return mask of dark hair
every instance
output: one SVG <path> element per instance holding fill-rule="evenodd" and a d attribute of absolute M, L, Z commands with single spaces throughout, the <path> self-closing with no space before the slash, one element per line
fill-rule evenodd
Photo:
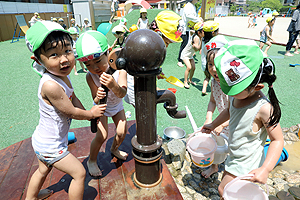
<path fill-rule="evenodd" d="M 215 56 L 220 48 L 212 48 L 214 49 L 210 49 L 207 53 L 206 60 L 206 65 L 205 72 L 206 78 L 210 79 L 211 77 L 211 76 L 208 69 L 208 61 L 211 56 L 215 57 Z"/>
<path fill-rule="evenodd" d="M 142 18 L 142 13 L 140 13 L 140 18 Z M 147 19 L 147 15 L 145 18 Z"/>
<path fill-rule="evenodd" d="M 268 127 L 278 124 L 281 117 L 281 114 L 280 103 L 277 97 L 273 88 L 273 81 L 274 83 L 276 79 L 275 70 L 275 66 L 272 60 L 268 58 L 264 58 L 262 63 L 256 76 L 252 83 L 249 85 L 248 89 L 254 87 L 259 83 L 267 83 L 269 87 L 268 94 L 270 102 L 273 108 L 272 107 L 272 112 L 270 118 L 269 117 Z"/>
<path fill-rule="evenodd" d="M 300 4 L 298 4 L 296 8 L 296 9 L 300 9 Z"/>
<path fill-rule="evenodd" d="M 61 42 L 63 46 L 66 46 L 65 41 L 66 40 L 70 41 L 72 46 L 73 46 L 73 41 L 71 37 L 68 33 L 60 31 L 53 31 L 53 32 L 49 34 L 42 44 L 34 53 L 35 57 L 38 59 L 40 59 L 41 49 L 45 50 L 45 48 L 46 42 L 50 42 L 52 45 L 52 43 L 56 43 L 56 47 L 60 41 Z"/>
<path fill-rule="evenodd" d="M 204 35 L 203 39 L 204 43 L 205 43 L 209 42 L 212 37 L 213 39 L 213 34 L 214 32 L 218 32 L 219 29 L 214 30 L 216 31 L 208 32 L 204 31 Z"/>
<path fill-rule="evenodd" d="M 155 20 L 153 20 L 149 26 L 149 30 L 150 29 L 154 31 L 157 29 L 158 29 L 158 28 L 157 24 Z"/>

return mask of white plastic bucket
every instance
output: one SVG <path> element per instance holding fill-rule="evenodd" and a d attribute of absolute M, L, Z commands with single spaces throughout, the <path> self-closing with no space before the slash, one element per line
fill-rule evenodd
<path fill-rule="evenodd" d="M 244 179 L 249 179 L 255 175 L 252 174 L 248 174 L 237 177 L 227 184 L 224 189 L 223 196 L 224 200 L 268 200 L 268 196 L 264 191 L 264 190 L 257 185 L 251 182 L 246 180 L 241 180 Z M 268 187 L 266 184 L 267 189 L 268 191 Z"/>
<path fill-rule="evenodd" d="M 207 134 L 199 132 L 198 131 L 199 134 L 195 136 L 194 137 L 195 133 L 193 133 L 190 137 L 187 142 L 187 149 L 191 155 L 192 160 L 195 165 L 199 167 L 207 167 L 211 165 L 213 163 L 214 159 L 214 152 L 215 152 L 217 148 L 217 144 L 215 140 L 211 137 L 211 134 Z"/>
<path fill-rule="evenodd" d="M 227 157 L 228 153 L 228 139 L 226 135 L 222 133 L 218 136 L 216 135 L 217 150 L 216 151 L 214 154 L 214 160 L 213 164 L 219 164 L 223 162 L 224 162 Z"/>

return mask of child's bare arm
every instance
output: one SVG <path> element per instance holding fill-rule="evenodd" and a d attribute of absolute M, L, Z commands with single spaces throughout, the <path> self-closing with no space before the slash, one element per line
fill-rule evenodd
<path fill-rule="evenodd" d="M 85 110 L 86 110 L 79 99 L 77 97 L 73 91 L 72 98 L 72 102 L 74 106 L 75 107 Z"/>
<path fill-rule="evenodd" d="M 68 117 L 73 119 L 84 120 L 89 120 L 98 117 L 103 116 L 104 110 L 105 112 L 106 105 L 99 106 L 95 106 L 90 110 L 89 111 L 81 109 L 82 108 L 75 107 L 66 94 L 62 87 L 55 82 L 53 81 L 46 81 L 43 85 L 42 87 L 41 94 L 45 102 L 53 106 L 62 113 Z M 77 101 L 76 106 L 78 106 L 78 101 L 80 100 L 74 100 Z"/>
<path fill-rule="evenodd" d="M 192 45 L 195 50 L 198 51 L 201 49 L 201 45 L 200 38 L 197 36 L 195 36 L 194 39 L 193 45 Z"/>
<path fill-rule="evenodd" d="M 113 49 L 115 47 L 117 43 L 117 39 L 116 39 L 110 48 L 111 49 Z"/>
<path fill-rule="evenodd" d="M 123 70 L 120 70 L 119 73 L 118 83 L 116 82 L 112 76 L 106 73 L 103 73 L 100 78 L 100 83 L 104 85 L 110 89 L 117 97 L 122 98 L 126 95 L 127 91 L 127 72 Z"/>
<path fill-rule="evenodd" d="M 135 25 L 139 28 L 140 21 L 140 17 L 137 22 L 137 25 Z"/>
<path fill-rule="evenodd" d="M 212 93 L 211 91 L 210 100 L 208 104 L 207 112 L 206 117 L 206 121 L 203 123 L 206 124 L 211 123 L 212 121 L 212 116 L 214 112 L 216 107 L 216 103 Z"/>
<path fill-rule="evenodd" d="M 268 38 L 274 42 L 276 40 L 274 40 L 269 32 L 270 31 L 270 27 L 268 25 L 266 28 L 266 34 Z"/>
<path fill-rule="evenodd" d="M 250 172 L 251 173 L 256 175 L 250 180 L 255 181 L 262 183 L 266 183 L 268 176 L 269 172 L 271 172 L 275 166 L 282 152 L 283 147 L 284 145 L 284 141 L 282 132 L 279 122 L 277 125 L 269 127 L 268 126 L 269 119 L 270 115 L 271 105 L 269 104 L 265 104 L 260 110 L 258 114 L 257 115 L 255 120 L 257 120 L 262 124 L 260 125 L 265 127 L 270 138 L 271 142 L 269 146 L 265 161 L 261 167 Z"/>
<path fill-rule="evenodd" d="M 103 99 L 105 97 L 106 93 L 105 93 L 103 88 L 101 87 L 98 88 L 95 84 L 90 74 L 89 73 L 86 75 L 86 79 L 90 89 L 93 100 L 95 104 L 99 104 L 100 99 Z M 100 82 L 100 79 L 99 80 Z"/>

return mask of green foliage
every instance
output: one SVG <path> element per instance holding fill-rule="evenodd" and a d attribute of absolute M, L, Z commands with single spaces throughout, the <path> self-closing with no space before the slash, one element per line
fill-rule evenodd
<path fill-rule="evenodd" d="M 202 0 L 199 0 L 195 5 L 197 11 L 201 6 L 202 4 Z"/>
<path fill-rule="evenodd" d="M 257 1 L 253 1 L 247 0 L 246 2 L 249 6 L 248 7 L 248 11 L 255 12 L 259 12 L 260 11 L 261 3 L 262 2 Z"/>
<path fill-rule="evenodd" d="M 264 8 L 270 8 L 272 10 L 279 10 L 283 7 L 281 2 L 278 0 L 266 0 L 261 2 L 261 7 Z"/>

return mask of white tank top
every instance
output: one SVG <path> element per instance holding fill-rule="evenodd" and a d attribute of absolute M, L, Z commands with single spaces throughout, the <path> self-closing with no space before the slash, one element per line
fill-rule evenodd
<path fill-rule="evenodd" d="M 123 106 L 122 98 L 117 97 L 111 90 L 109 90 L 107 98 L 107 106 L 104 115 L 108 117 L 111 117 L 115 115 L 120 111 L 124 109 Z M 91 76 L 94 82 L 97 87 L 101 87 L 101 84 L 99 80 L 99 75 L 88 72 Z M 112 75 L 116 82 L 118 82 L 119 75 L 119 71 L 118 70 L 114 72 L 113 75 Z M 95 103 L 94 104 L 95 106 Z"/>
<path fill-rule="evenodd" d="M 147 25 L 148 21 L 148 19 L 144 20 L 143 21 L 141 17 L 140 19 L 139 28 L 142 29 L 148 29 Z"/>
<path fill-rule="evenodd" d="M 32 145 L 35 151 L 42 153 L 56 153 L 61 150 L 68 146 L 68 140 L 67 136 L 70 126 L 71 122 L 71 118 L 69 118 L 63 114 L 54 107 L 46 103 L 42 98 L 41 93 L 41 89 L 43 85 L 46 81 L 53 81 L 60 85 L 64 90 L 69 99 L 72 100 L 72 95 L 74 90 L 71 85 L 71 89 L 64 81 L 57 77 L 49 73 L 44 73 L 40 81 L 38 90 L 39 108 L 40 118 L 39 123 L 34 132 L 32 136 Z M 68 75 L 69 81 L 70 79 Z"/>

